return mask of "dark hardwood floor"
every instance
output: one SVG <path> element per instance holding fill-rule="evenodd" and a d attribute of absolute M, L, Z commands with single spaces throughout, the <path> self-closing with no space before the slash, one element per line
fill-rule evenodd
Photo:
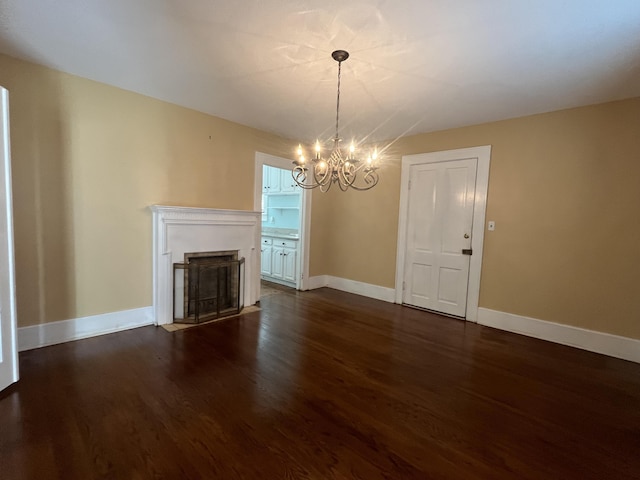
<path fill-rule="evenodd" d="M 21 353 L 21 381 L 0 394 L 0 479 L 238 479 L 640 479 L 640 365 L 328 289 L 270 295 L 261 300 L 262 311 L 170 334 L 161 328 L 147 327 Z"/>

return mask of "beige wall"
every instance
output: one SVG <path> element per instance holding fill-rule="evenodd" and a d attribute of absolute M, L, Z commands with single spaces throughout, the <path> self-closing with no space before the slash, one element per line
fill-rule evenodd
<path fill-rule="evenodd" d="M 0 55 L 0 84 L 9 89 L 11 127 L 17 291 L 19 326 L 23 326 L 147 306 L 152 304 L 151 216 L 148 205 L 159 204 L 253 210 L 253 179 L 255 150 L 282 156 L 289 154 L 291 143 L 274 136 L 191 110 Z"/>
<path fill-rule="evenodd" d="M 0 84 L 10 89 L 12 154 L 19 327 L 151 305 L 151 216 L 147 207 L 154 203 L 221 208 L 252 209 L 254 151 L 287 157 L 292 143 L 268 134 L 187 109 L 0 55 Z M 640 303 L 636 299 L 639 288 L 637 269 L 640 264 L 640 224 L 637 220 L 640 201 L 640 99 L 618 102 L 403 138 L 393 144 L 387 153 L 379 186 L 368 192 L 313 194 L 310 275 L 328 274 L 392 288 L 394 284 L 401 155 L 491 144 L 492 152 L 487 218 L 497 221 L 496 231 L 486 233 L 479 306 L 640 339 Z"/>
<path fill-rule="evenodd" d="M 402 155 L 492 144 L 492 152 L 487 211 L 487 219 L 496 221 L 496 232 L 486 232 L 480 298 L 481 307 L 527 316 L 640 339 L 640 274 L 640 213 L 640 98 L 629 100 L 402 138 L 391 146 L 382 169 L 380 185 L 368 192 L 344 194 L 338 191 L 314 196 L 314 207 L 324 211 L 324 224 L 313 224 L 314 229 L 330 229 L 335 233 L 326 236 L 326 250 L 334 253 L 321 260 L 317 249 L 312 250 L 311 275 L 327 274 L 394 288 L 401 161 Z"/>

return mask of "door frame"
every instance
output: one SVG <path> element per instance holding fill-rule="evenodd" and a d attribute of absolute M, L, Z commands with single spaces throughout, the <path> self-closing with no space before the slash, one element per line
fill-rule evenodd
<path fill-rule="evenodd" d="M 443 162 L 473 158 L 477 159 L 477 166 L 473 215 L 471 247 L 473 251 L 470 260 L 467 294 L 467 305 L 465 319 L 468 321 L 477 322 L 484 235 L 484 231 L 491 150 L 491 145 L 482 146 L 426 153 L 402 156 L 401 186 L 396 264 L 395 303 L 403 304 L 403 285 L 405 270 L 405 260 L 408 222 L 409 184 L 411 166 L 423 164 Z"/>
<path fill-rule="evenodd" d="M 300 253 L 296 261 L 297 265 L 298 278 L 296 280 L 296 288 L 299 290 L 308 290 L 309 268 L 309 255 L 311 212 L 311 200 L 312 196 L 310 191 L 306 189 L 301 189 L 300 232 L 299 244 L 300 248 Z M 280 157 L 260 152 L 255 152 L 254 211 L 262 211 L 262 206 L 261 202 L 263 179 L 263 166 L 266 165 L 288 170 L 292 170 L 293 160 Z"/>
<path fill-rule="evenodd" d="M 9 123 L 9 96 L 6 88 L 0 87 L 0 138 L 0 202 L 0 221 L 5 234 L 0 240 L 0 307 L 1 311 L 0 320 L 0 342 L 0 371 L 2 375 L 0 390 L 19 380 L 18 350 L 17 339 L 17 320 L 15 282 L 15 267 L 12 204 L 12 186 Z"/>

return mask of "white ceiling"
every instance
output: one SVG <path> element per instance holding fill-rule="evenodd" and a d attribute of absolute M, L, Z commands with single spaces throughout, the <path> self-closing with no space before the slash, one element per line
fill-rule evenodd
<path fill-rule="evenodd" d="M 347 49 L 352 56 L 342 65 L 341 110 L 341 133 L 344 138 L 390 139 L 410 133 L 425 132 L 618 99 L 640 96 L 640 0 L 160 0 L 0 0 L 0 52 L 296 139 L 330 138 L 334 134 L 337 64 L 329 55 L 335 49 Z"/>

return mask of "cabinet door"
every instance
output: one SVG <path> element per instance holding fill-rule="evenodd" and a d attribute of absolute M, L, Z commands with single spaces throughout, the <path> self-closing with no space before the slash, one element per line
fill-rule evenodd
<path fill-rule="evenodd" d="M 284 249 L 281 247 L 274 247 L 273 249 L 271 271 L 271 275 L 276 278 L 283 279 L 284 255 Z"/>
<path fill-rule="evenodd" d="M 283 248 L 283 256 L 284 260 L 283 271 L 283 279 L 292 282 L 296 282 L 296 278 L 297 264 L 296 260 L 297 254 L 297 248 Z"/>
<path fill-rule="evenodd" d="M 281 174 L 281 182 L 280 184 L 281 188 L 281 192 L 286 193 L 292 193 L 297 191 L 301 187 L 298 187 L 293 178 L 291 171 L 282 169 L 280 170 Z"/>
<path fill-rule="evenodd" d="M 262 245 L 261 250 L 261 275 L 272 275 L 272 257 L 273 247 L 269 245 Z"/>
<path fill-rule="evenodd" d="M 281 190 L 281 170 L 277 168 L 273 167 L 267 167 L 269 172 L 268 176 L 269 180 L 268 186 L 269 186 L 268 193 L 279 193 Z"/>
<path fill-rule="evenodd" d="M 265 193 L 269 193 L 270 188 L 270 167 L 266 165 L 263 165 L 263 171 L 262 188 L 262 192 Z"/>

